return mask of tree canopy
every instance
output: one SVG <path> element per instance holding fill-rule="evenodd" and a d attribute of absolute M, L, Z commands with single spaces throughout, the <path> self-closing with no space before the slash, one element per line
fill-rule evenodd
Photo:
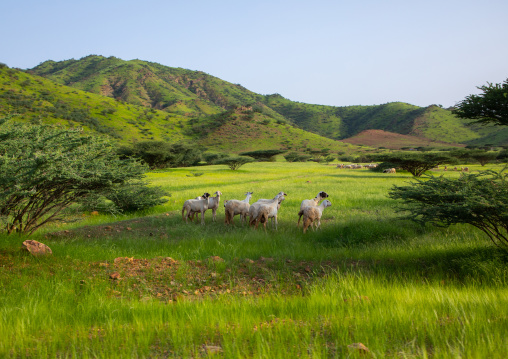
<path fill-rule="evenodd" d="M 500 125 L 508 126 L 508 79 L 500 84 L 495 84 L 489 83 L 487 85 L 476 87 L 484 92 L 478 95 L 474 94 L 468 96 L 456 105 L 456 109 L 451 112 L 461 118 L 475 120 L 472 123 Z"/>
<path fill-rule="evenodd" d="M 376 161 L 379 161 L 388 163 L 392 166 L 404 169 L 409 172 L 414 176 L 418 177 L 427 171 L 443 163 L 445 163 L 451 160 L 447 154 L 437 153 L 413 153 L 397 152 L 399 153 L 384 154 L 371 157 Z M 384 167 L 381 164 L 380 167 Z"/>
<path fill-rule="evenodd" d="M 508 250 L 508 176 L 505 172 L 506 166 L 504 171 L 496 172 L 491 170 L 482 172 L 478 174 L 470 174 L 462 173 L 459 179 L 441 177 L 432 177 L 427 180 L 417 179 L 409 186 L 394 186 L 389 193 L 390 198 L 404 201 L 402 209 L 409 212 L 408 218 L 421 223 L 430 223 L 440 226 L 447 226 L 460 223 L 473 225 L 482 231 L 499 247 Z"/>
<path fill-rule="evenodd" d="M 50 125 L 17 123 L 2 119 L 0 123 L 0 215 L 9 233 L 14 231 L 30 234 L 49 221 L 56 220 L 59 213 L 72 203 L 93 193 L 100 192 L 143 177 L 147 167 L 132 159 L 121 160 L 117 155 L 115 146 L 105 138 L 85 135 L 78 129 L 65 129 Z"/>

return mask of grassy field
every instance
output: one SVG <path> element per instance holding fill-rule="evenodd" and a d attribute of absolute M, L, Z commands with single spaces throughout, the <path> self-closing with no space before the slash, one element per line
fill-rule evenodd
<path fill-rule="evenodd" d="M 395 202 L 386 196 L 393 184 L 402 185 L 411 180 L 411 174 L 382 174 L 364 170 L 345 170 L 319 164 L 274 162 L 249 164 L 234 172 L 223 166 L 180 168 L 147 174 L 150 182 L 168 189 L 172 194 L 167 204 L 142 213 L 114 217 L 103 214 L 97 216 L 68 211 L 68 222 L 43 229 L 32 238 L 50 246 L 54 253 L 51 257 L 35 258 L 20 251 L 21 237 L 0 236 L 0 358 L 203 358 L 504 358 L 508 357 L 508 257 L 494 247 L 483 234 L 469 226 L 454 226 L 449 228 L 421 227 L 398 218 Z M 252 202 L 260 198 L 272 198 L 282 190 L 288 194 L 280 210 L 278 231 L 247 228 L 235 217 L 235 226 L 225 226 L 222 204 L 215 224 L 211 222 L 211 213 L 206 213 L 206 226 L 182 222 L 181 209 L 184 200 L 218 190 L 222 192 L 221 203 L 227 199 L 243 199 L 246 191 L 254 191 Z M 328 191 L 333 206 L 324 211 L 321 230 L 304 234 L 296 225 L 300 202 L 315 196 L 320 191 Z M 354 343 L 363 343 L 369 352 L 356 349 Z M 458 176 L 457 172 L 446 172 L 445 176 Z M 469 166 L 474 171 L 481 167 Z"/>

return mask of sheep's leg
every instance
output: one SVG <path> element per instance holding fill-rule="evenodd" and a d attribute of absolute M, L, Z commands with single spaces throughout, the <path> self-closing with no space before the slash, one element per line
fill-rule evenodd
<path fill-rule="evenodd" d="M 205 225 L 205 222 L 204 217 L 205 211 L 201 211 L 201 224 L 204 225 Z"/>

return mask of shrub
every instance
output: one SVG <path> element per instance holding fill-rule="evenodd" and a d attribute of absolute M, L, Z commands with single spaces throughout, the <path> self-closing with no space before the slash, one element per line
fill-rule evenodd
<path fill-rule="evenodd" d="M 0 214 L 6 223 L 7 231 L 30 234 L 45 224 L 56 219 L 63 209 L 93 193 L 101 193 L 128 182 L 133 179 L 142 179 L 147 168 L 136 161 L 131 159 L 120 160 L 113 145 L 106 138 L 83 135 L 80 129 L 65 129 L 48 125 L 12 123 L 5 119 L 0 121 Z"/>
<path fill-rule="evenodd" d="M 491 171 L 484 171 L 478 174 L 470 174 L 462 173 L 460 178 L 431 177 L 427 180 L 418 179 L 409 186 L 394 186 L 388 195 L 394 199 L 398 199 L 404 202 L 401 209 L 409 212 L 408 218 L 421 223 L 429 223 L 439 226 L 447 226 L 460 223 L 472 225 L 484 232 L 496 246 L 508 250 L 508 176 L 505 172 L 506 168 L 499 172 Z"/>
<path fill-rule="evenodd" d="M 167 202 L 167 199 L 161 197 L 168 196 L 169 198 L 170 194 L 158 187 L 148 187 L 146 182 L 136 181 L 118 187 L 106 194 L 107 198 L 112 201 L 118 210 L 124 212 L 128 212 L 146 209 Z"/>

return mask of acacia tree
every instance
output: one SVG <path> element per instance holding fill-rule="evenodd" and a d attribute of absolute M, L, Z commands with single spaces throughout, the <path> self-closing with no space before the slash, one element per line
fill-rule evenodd
<path fill-rule="evenodd" d="M 79 129 L 65 129 L 49 125 L 14 123 L 3 118 L 0 122 L 0 215 L 5 223 L 8 234 L 14 231 L 21 233 L 31 234 L 43 225 L 58 218 L 59 213 L 72 203 L 91 194 L 104 191 L 143 177 L 147 167 L 132 159 L 121 160 L 117 155 L 115 146 L 105 138 L 85 135 Z"/>
<path fill-rule="evenodd" d="M 221 159 L 216 162 L 218 164 L 222 164 L 226 165 L 232 170 L 236 170 L 240 168 L 242 166 L 247 163 L 255 162 L 254 158 L 246 156 L 232 156 L 225 158 Z"/>
<path fill-rule="evenodd" d="M 469 224 L 483 231 L 495 245 L 508 251 L 508 174 L 504 173 L 505 169 L 499 172 L 491 171 L 484 171 L 478 174 L 461 174 L 460 179 L 447 178 L 443 176 L 437 177 L 432 177 L 428 180 L 418 179 L 409 186 L 394 186 L 389 193 L 389 197 L 405 202 L 400 208 L 410 214 L 406 218 L 422 223 L 431 223 L 438 226 L 448 226 L 454 224 Z"/>
<path fill-rule="evenodd" d="M 418 177 L 427 171 L 443 163 L 449 162 L 451 159 L 448 155 L 440 153 L 408 153 L 400 152 L 398 153 L 394 153 L 375 156 L 372 157 L 373 160 L 389 163 L 390 167 L 394 166 L 405 170 L 411 173 L 413 176 Z M 379 167 L 383 167 L 382 163 Z"/>
<path fill-rule="evenodd" d="M 468 96 L 456 105 L 456 109 L 451 112 L 461 118 L 474 120 L 472 124 L 477 123 L 481 124 L 508 125 L 508 79 L 500 84 L 490 84 L 478 87 L 484 93 L 477 95 L 473 94 Z"/>

